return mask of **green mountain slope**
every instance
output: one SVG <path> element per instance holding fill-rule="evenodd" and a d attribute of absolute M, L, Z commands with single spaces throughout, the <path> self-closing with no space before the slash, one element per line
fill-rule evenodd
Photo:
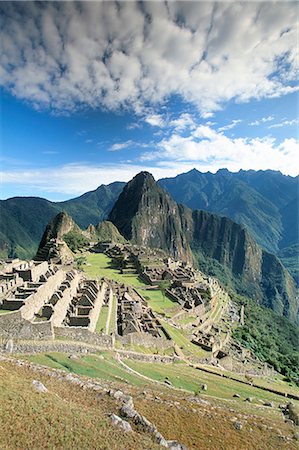
<path fill-rule="evenodd" d="M 171 194 L 175 201 L 182 203 L 193 209 L 202 209 L 229 217 L 247 228 L 258 243 L 267 250 L 276 253 L 282 248 L 298 242 L 298 215 L 294 209 L 298 203 L 298 177 L 293 178 L 274 171 L 240 171 L 236 173 L 232 173 L 225 169 L 220 170 L 216 173 L 202 173 L 194 169 L 189 172 L 176 177 L 160 180 L 159 184 Z"/>
<path fill-rule="evenodd" d="M 87 227 L 90 223 L 96 225 L 102 220 L 106 218 L 123 187 L 124 183 L 117 182 L 106 186 L 103 185 L 93 191 L 86 193 L 79 197 L 63 202 L 53 202 L 37 197 L 17 197 L 0 201 L 0 257 L 5 258 L 8 256 L 17 256 L 21 258 L 32 258 L 36 252 L 46 226 L 59 212 L 64 210 L 74 219 L 77 224 L 83 228 Z"/>

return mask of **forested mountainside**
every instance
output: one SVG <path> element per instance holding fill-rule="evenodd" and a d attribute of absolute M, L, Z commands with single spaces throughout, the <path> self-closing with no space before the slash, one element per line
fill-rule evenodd
<path fill-rule="evenodd" d="M 298 261 L 298 220 L 298 177 L 285 176 L 279 172 L 270 170 L 264 171 L 241 171 L 233 173 L 223 169 L 214 174 L 209 172 L 202 173 L 194 169 L 187 173 L 181 174 L 173 178 L 160 179 L 159 184 L 170 193 L 174 200 L 193 209 L 200 209 L 212 212 L 228 217 L 247 228 L 258 244 L 267 250 L 278 255 L 288 254 L 288 259 L 283 259 L 294 277 L 298 279 L 298 269 L 294 270 L 295 261 Z"/>

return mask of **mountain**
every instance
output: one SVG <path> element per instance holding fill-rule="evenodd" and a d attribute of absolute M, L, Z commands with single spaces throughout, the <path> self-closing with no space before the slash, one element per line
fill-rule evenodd
<path fill-rule="evenodd" d="M 118 229 L 125 238 L 138 245 L 149 247 L 164 249 L 168 251 L 176 258 L 188 261 L 192 261 L 192 254 L 184 232 L 182 226 L 179 207 L 163 189 L 157 185 L 152 175 L 147 172 L 141 172 L 132 179 L 124 188 L 110 213 L 108 218 Z"/>
<path fill-rule="evenodd" d="M 112 222 L 106 221 L 101 221 L 98 225 L 94 226 L 95 225 L 90 225 L 85 232 L 82 233 L 93 241 L 104 242 L 125 243 L 126 241 L 124 237 L 120 234 L 118 230 Z"/>
<path fill-rule="evenodd" d="M 298 309 L 295 286 L 290 275 L 276 256 L 263 250 L 255 241 L 245 228 L 228 218 L 200 210 L 192 210 L 185 206 L 177 204 L 155 181 L 151 174 L 142 171 L 128 183 L 119 197 L 109 215 L 109 219 L 119 230 L 123 236 L 136 244 L 164 249 L 176 258 L 188 261 L 193 258 L 194 262 L 205 272 L 218 276 L 226 285 L 230 286 L 238 292 L 249 296 L 260 304 L 271 308 L 280 314 L 286 316 L 292 320 L 296 320 Z"/>
<path fill-rule="evenodd" d="M 63 202 L 55 203 L 59 208 L 67 212 L 81 228 L 86 228 L 90 223 L 95 225 L 106 219 L 115 202 L 126 183 L 120 182 L 114 182 L 108 185 L 102 185 L 95 190 L 86 193 L 76 198 Z"/>
<path fill-rule="evenodd" d="M 276 253 L 282 249 L 298 242 L 298 177 L 285 176 L 279 172 L 269 170 L 265 171 L 241 170 L 237 173 L 232 173 L 223 168 L 214 174 L 209 172 L 202 173 L 194 169 L 189 172 L 177 176 L 173 178 L 161 179 L 158 183 L 171 194 L 174 200 L 194 209 L 201 209 L 219 214 L 228 217 L 247 228 L 258 243 L 267 250 Z"/>
<path fill-rule="evenodd" d="M 74 256 L 69 245 L 82 239 L 86 244 L 87 241 L 82 232 L 78 226 L 68 214 L 64 212 L 60 212 L 48 224 L 44 232 L 36 254 L 34 259 L 39 261 L 55 259 L 59 262 L 66 263 L 73 262 Z"/>
<path fill-rule="evenodd" d="M 117 182 L 107 185 L 102 185 L 94 191 L 88 192 L 79 197 L 63 202 L 53 202 L 37 197 L 16 197 L 0 201 L 0 257 L 5 258 L 9 256 L 16 256 L 22 258 L 32 258 L 35 254 L 37 250 L 45 228 L 51 219 L 55 217 L 58 213 L 64 210 L 71 216 L 80 227 L 85 228 L 90 224 L 96 225 L 102 220 L 106 218 L 123 187 L 126 183 Z"/>

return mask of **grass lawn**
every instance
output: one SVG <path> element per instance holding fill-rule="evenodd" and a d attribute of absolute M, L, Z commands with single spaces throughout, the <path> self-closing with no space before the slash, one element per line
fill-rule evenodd
<path fill-rule="evenodd" d="M 99 333 L 105 332 L 105 330 L 108 314 L 108 306 L 104 305 L 103 305 L 101 309 L 100 313 L 96 326 L 96 332 Z"/>
<path fill-rule="evenodd" d="M 115 268 L 109 257 L 102 253 L 91 253 L 87 252 L 84 256 L 86 257 L 87 263 L 82 267 L 87 276 L 91 278 L 97 278 L 106 277 L 113 280 L 130 285 L 134 287 L 143 287 L 145 286 L 144 282 L 140 279 L 137 274 L 123 274 L 119 273 L 119 270 Z"/>
<path fill-rule="evenodd" d="M 157 313 L 164 314 L 168 317 L 172 317 L 180 308 L 178 304 L 167 297 L 159 290 L 149 290 L 139 289 L 137 288 L 146 288 L 148 285 L 143 280 L 139 278 L 138 274 L 121 274 L 118 269 L 116 269 L 108 256 L 102 253 L 85 253 L 87 264 L 82 267 L 87 276 L 91 278 L 98 278 L 105 277 L 134 287 L 138 289 L 138 291 L 148 302 L 149 306 Z"/>
<path fill-rule="evenodd" d="M 59 353 L 52 353 L 31 355 L 24 358 L 36 363 L 51 367 L 65 370 L 69 372 L 84 376 L 95 378 L 99 378 L 110 381 L 119 381 L 123 382 L 126 381 L 134 385 L 143 385 L 146 383 L 141 378 L 125 371 L 121 365 L 114 359 L 112 355 L 107 352 L 102 353 L 103 360 L 97 355 L 90 355 L 84 356 L 78 359 L 70 359 L 67 354 Z"/>
<path fill-rule="evenodd" d="M 183 363 L 164 364 L 152 363 L 151 364 L 133 360 L 126 360 L 126 364 L 133 369 L 142 374 L 155 380 L 163 382 L 167 376 L 173 386 L 179 388 L 187 390 L 191 392 L 201 392 L 201 384 L 206 384 L 208 389 L 204 394 L 214 397 L 225 399 L 232 399 L 234 394 L 240 394 L 240 401 L 244 401 L 245 398 L 252 397 L 254 402 L 260 401 L 273 401 L 279 403 L 284 402 L 282 397 L 260 389 L 239 383 L 235 381 L 220 377 L 216 375 L 203 372 L 194 368 L 190 367 Z"/>
<path fill-rule="evenodd" d="M 207 355 L 207 352 L 203 350 L 203 349 L 196 345 L 191 343 L 187 335 L 183 330 L 175 328 L 163 321 L 163 325 L 166 330 L 170 335 L 173 340 L 182 350 L 185 355 L 185 356 L 189 356 L 204 357 Z"/>
<path fill-rule="evenodd" d="M 139 290 L 140 294 L 147 300 L 149 305 L 155 313 L 163 314 L 167 317 L 172 317 L 180 307 L 178 304 L 170 299 L 159 290 L 149 290 L 145 291 Z"/>

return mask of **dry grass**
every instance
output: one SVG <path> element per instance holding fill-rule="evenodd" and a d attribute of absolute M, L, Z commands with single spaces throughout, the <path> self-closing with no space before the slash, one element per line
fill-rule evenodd
<path fill-rule="evenodd" d="M 174 398 L 170 399 L 164 398 L 164 402 L 140 398 L 135 401 L 137 409 L 150 420 L 154 421 L 160 432 L 168 439 L 176 439 L 187 446 L 189 450 L 258 450 L 297 449 L 296 442 L 293 438 L 295 427 L 286 423 L 278 413 L 268 419 L 266 415 L 262 418 L 253 414 L 242 414 L 228 406 L 191 404 L 185 400 Z M 243 426 L 241 431 L 235 430 L 234 421 L 240 421 Z M 288 437 L 288 441 L 280 436 Z"/>
<path fill-rule="evenodd" d="M 85 391 L 78 387 L 65 382 L 35 373 L 23 367 L 18 367 L 1 361 L 0 368 L 0 403 L 1 407 L 0 422 L 0 449 L 18 449 L 101 449 L 114 450 L 150 449 L 159 448 L 146 435 L 135 432 L 125 434 L 111 425 L 109 414 L 113 412 L 117 413 L 117 406 L 109 396 L 96 394 L 92 392 Z M 34 379 L 38 379 L 44 383 L 49 390 L 49 393 L 42 394 L 34 391 L 31 384 Z"/>

